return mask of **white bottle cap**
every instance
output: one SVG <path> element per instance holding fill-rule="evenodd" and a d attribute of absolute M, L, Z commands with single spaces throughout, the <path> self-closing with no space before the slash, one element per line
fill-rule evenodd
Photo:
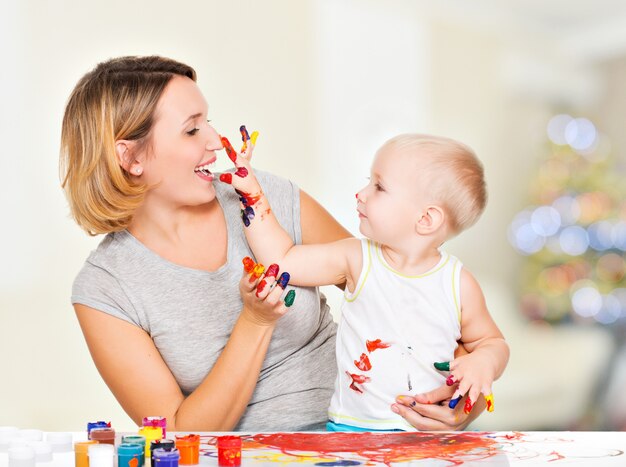
<path fill-rule="evenodd" d="M 9 440 L 8 445 L 9 443 L 8 449 L 20 447 L 25 447 L 28 445 L 28 441 L 26 439 L 19 437 L 14 437 Z"/>
<path fill-rule="evenodd" d="M 71 433 L 55 432 L 49 432 L 46 437 L 46 441 L 50 444 L 52 448 L 52 452 L 71 452 L 73 449 L 73 439 Z"/>
<path fill-rule="evenodd" d="M 0 426 L 0 452 L 6 452 L 9 447 L 9 441 L 18 435 L 19 430 L 15 427 L 9 426 Z"/>
<path fill-rule="evenodd" d="M 88 446 L 88 450 L 89 464 L 90 467 L 113 467 L 115 451 L 115 446 L 108 444 L 94 444 Z"/>
<path fill-rule="evenodd" d="M 52 447 L 49 442 L 41 441 L 36 441 L 34 442 L 30 442 L 28 446 L 32 447 L 35 452 L 35 458 L 36 462 L 48 462 L 53 460 L 52 451 Z"/>
<path fill-rule="evenodd" d="M 29 441 L 42 441 L 43 439 L 43 431 L 35 429 L 23 429 L 19 431 L 19 436 Z"/>
<path fill-rule="evenodd" d="M 9 467 L 17 466 L 22 467 L 35 467 L 36 464 L 35 459 L 35 453 L 33 449 L 25 446 L 26 447 L 21 447 L 9 448 L 8 453 Z"/>

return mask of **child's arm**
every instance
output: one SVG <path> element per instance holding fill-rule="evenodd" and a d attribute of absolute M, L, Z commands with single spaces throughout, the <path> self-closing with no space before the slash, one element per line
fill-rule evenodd
<path fill-rule="evenodd" d="M 254 146 L 250 144 L 241 154 L 237 154 L 224 137 L 223 143 L 231 160 L 235 163 L 237 170 L 234 175 L 222 174 L 219 180 L 232 184 L 240 196 L 242 203 L 242 216 L 246 238 L 258 262 L 265 264 L 278 263 L 282 271 L 289 271 L 291 284 L 306 286 L 314 286 L 347 283 L 349 289 L 353 291 L 354 277 L 358 278 L 362 263 L 360 240 L 353 238 L 349 238 L 325 244 L 303 245 L 294 245 L 291 238 L 278 222 L 254 174 L 249 161 Z"/>
<path fill-rule="evenodd" d="M 461 342 L 470 353 L 454 359 L 450 364 L 450 375 L 449 382 L 458 382 L 458 387 L 453 396 L 453 401 L 468 393 L 468 397 L 465 404 L 465 411 L 469 412 L 481 393 L 487 398 L 488 411 L 493 411 L 493 402 L 491 386 L 492 382 L 501 376 L 508 361 L 509 355 L 509 348 L 501 332 L 493 320 L 488 311 L 483 293 L 477 281 L 469 271 L 464 268 L 461 272 Z"/>

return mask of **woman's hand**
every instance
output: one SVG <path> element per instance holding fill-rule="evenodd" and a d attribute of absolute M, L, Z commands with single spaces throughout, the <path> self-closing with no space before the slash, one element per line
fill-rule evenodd
<path fill-rule="evenodd" d="M 463 430 L 485 410 L 485 401 L 481 398 L 474 404 L 473 408 L 469 414 L 465 414 L 463 399 L 453 410 L 447 406 L 456 388 L 444 385 L 427 393 L 413 396 L 406 395 L 400 396 L 396 399 L 396 403 L 391 406 L 392 411 L 399 414 L 420 431 L 459 431 Z"/>
<path fill-rule="evenodd" d="M 266 270 L 262 264 L 256 264 L 251 258 L 247 257 L 243 259 L 244 267 L 244 272 L 239 285 L 240 291 L 244 305 L 242 314 L 254 324 L 271 326 L 286 313 L 295 300 L 295 290 L 288 291 L 283 300 L 281 297 L 290 280 L 289 273 L 284 272 L 278 276 L 279 268 L 277 264 L 272 264 Z"/>

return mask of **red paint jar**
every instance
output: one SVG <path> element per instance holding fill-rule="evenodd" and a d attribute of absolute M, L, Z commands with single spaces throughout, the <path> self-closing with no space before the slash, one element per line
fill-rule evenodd
<path fill-rule="evenodd" d="M 238 436 L 221 436 L 217 438 L 218 460 L 218 465 L 221 467 L 239 467 L 241 463 L 242 439 Z"/>

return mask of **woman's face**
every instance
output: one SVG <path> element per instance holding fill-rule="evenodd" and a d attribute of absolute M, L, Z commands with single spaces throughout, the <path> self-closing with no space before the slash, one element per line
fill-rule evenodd
<path fill-rule="evenodd" d="M 141 158 L 142 170 L 141 181 L 155 187 L 148 193 L 146 200 L 158 200 L 174 207 L 199 205 L 212 201 L 216 195 L 212 182 L 214 177 L 206 166 L 215 162 L 217 156 L 214 151 L 222 149 L 220 137 L 207 121 L 208 106 L 202 94 L 194 81 L 186 77 L 176 76 L 167 85 L 157 105 L 150 141 Z M 205 170 L 199 171 L 202 166 Z"/>

